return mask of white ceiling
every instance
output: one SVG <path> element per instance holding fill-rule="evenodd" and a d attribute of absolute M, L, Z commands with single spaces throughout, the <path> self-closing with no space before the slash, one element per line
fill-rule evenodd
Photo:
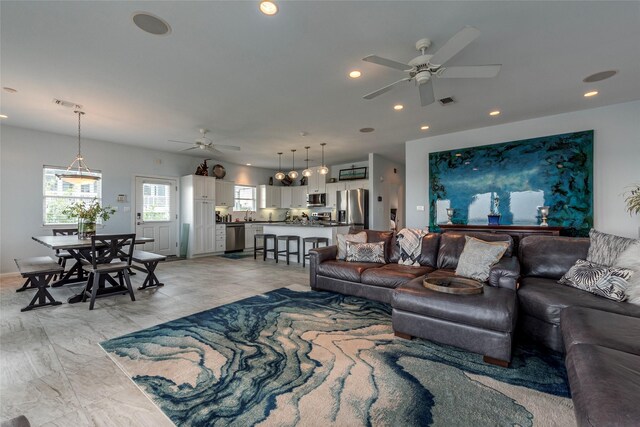
<path fill-rule="evenodd" d="M 52 104 L 53 97 L 84 105 L 83 136 L 175 152 L 186 147 L 166 140 L 197 138 L 199 127 L 209 128 L 216 143 L 242 146 L 242 152 L 224 155 L 223 160 L 269 167 L 277 166 L 277 151 L 285 151 L 284 164 L 290 164 L 290 148 L 296 148 L 299 165 L 304 145 L 312 145 L 311 158 L 319 160 L 319 142 L 326 142 L 327 164 L 343 163 L 366 158 L 366 153 L 376 152 L 404 162 L 404 141 L 438 134 L 640 99 L 640 2 L 485 2 L 279 1 L 280 11 L 274 18 L 259 14 L 256 1 L 202 2 L 169 1 L 161 2 L 61 2 L 1 1 L 1 85 L 19 89 L 17 94 L 2 92 L 0 111 L 10 117 L 2 123 L 74 136 L 77 120 L 72 111 Z M 403 72 L 360 61 L 365 55 L 374 54 L 405 62 L 417 55 L 413 44 L 424 36 L 433 40 L 432 53 L 466 24 L 480 29 L 481 35 L 447 65 L 504 64 L 499 77 L 492 79 L 444 79 L 434 81 L 436 99 L 452 95 L 458 102 L 445 108 L 437 103 L 420 108 L 417 89 L 409 83 L 370 101 L 361 96 L 403 77 Z M 154 36 L 143 32 L 132 24 L 132 13 L 143 10 L 164 18 L 173 27 L 170 36 Z M 585 76 L 608 69 L 620 70 L 617 76 L 595 84 L 582 83 Z M 346 77 L 349 69 L 362 69 L 363 77 L 355 81 Z M 601 94 L 587 100 L 582 94 L 595 87 Z M 502 115 L 490 119 L 488 111 L 500 108 Z M 363 126 L 377 129 L 369 135 L 358 132 Z M 400 113 L 391 108 L 397 102 L 406 105 Z M 418 130 L 422 123 L 432 127 L 427 133 Z"/>

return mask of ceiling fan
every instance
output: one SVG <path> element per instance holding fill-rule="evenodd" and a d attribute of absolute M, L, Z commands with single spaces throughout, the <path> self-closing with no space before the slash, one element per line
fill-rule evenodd
<path fill-rule="evenodd" d="M 169 142 L 173 142 L 192 145 L 192 147 L 180 151 L 187 151 L 195 149 L 199 149 L 222 154 L 219 150 L 239 151 L 242 149 L 237 146 L 214 144 L 212 139 L 211 139 L 206 136 L 209 130 L 205 129 L 199 129 L 201 136 L 193 142 L 180 141 L 176 140 L 169 140 Z"/>
<path fill-rule="evenodd" d="M 432 82 L 432 77 L 441 78 L 489 78 L 497 76 L 501 68 L 500 64 L 492 65 L 460 66 L 446 67 L 442 66 L 479 36 L 480 32 L 475 27 L 466 26 L 451 38 L 437 51 L 432 55 L 424 53 L 431 45 L 431 41 L 427 38 L 419 40 L 416 44 L 416 49 L 422 53 L 406 64 L 374 55 L 367 56 L 362 60 L 407 72 L 409 76 L 364 96 L 363 99 L 372 99 L 390 90 L 395 86 L 403 82 L 415 81 L 418 86 L 422 106 L 429 105 L 435 101 Z"/>

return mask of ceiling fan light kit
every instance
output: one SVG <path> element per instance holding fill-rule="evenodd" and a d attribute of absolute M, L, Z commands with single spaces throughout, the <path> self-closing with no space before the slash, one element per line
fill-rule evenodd
<path fill-rule="evenodd" d="M 168 140 L 171 142 L 193 145 L 191 147 L 180 151 L 188 151 L 196 149 L 206 150 L 212 152 L 212 153 L 223 154 L 220 150 L 237 151 L 241 151 L 241 148 L 237 146 L 215 144 L 211 138 L 207 137 L 208 129 L 199 129 L 201 136 L 192 142 L 183 141 L 175 140 Z"/>
<path fill-rule="evenodd" d="M 100 177 L 93 174 L 84 161 L 81 152 L 81 117 L 85 113 L 79 109 L 74 112 L 78 115 L 78 152 L 76 157 L 69 166 L 64 174 L 56 174 L 57 178 L 63 181 L 71 184 L 82 185 L 91 184 L 100 180 Z"/>
<path fill-rule="evenodd" d="M 283 153 L 281 152 L 276 153 L 279 155 L 279 167 L 274 177 L 278 180 L 280 181 L 284 179 L 285 177 L 285 175 L 281 167 L 281 157 Z"/>
<path fill-rule="evenodd" d="M 466 26 L 457 33 L 450 39 L 437 51 L 432 55 L 424 53 L 431 45 L 431 41 L 427 38 L 418 40 L 415 47 L 422 54 L 410 60 L 407 64 L 374 55 L 370 55 L 362 59 L 365 61 L 392 68 L 408 73 L 408 76 L 362 97 L 365 99 L 372 99 L 391 90 L 398 84 L 409 81 L 415 81 L 419 89 L 421 106 L 429 105 L 435 101 L 432 78 L 489 78 L 497 76 L 502 65 L 455 66 L 446 67 L 442 66 L 478 37 L 480 33 L 476 28 Z"/>
<path fill-rule="evenodd" d="M 288 177 L 292 179 L 292 180 L 297 178 L 299 174 L 298 173 L 295 169 L 295 149 L 292 149 L 292 170 L 287 173 Z"/>

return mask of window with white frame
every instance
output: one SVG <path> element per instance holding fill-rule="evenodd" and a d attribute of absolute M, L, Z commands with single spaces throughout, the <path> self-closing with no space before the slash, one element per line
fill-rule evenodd
<path fill-rule="evenodd" d="M 56 174 L 62 174 L 67 172 L 67 168 L 63 167 L 49 166 L 45 165 L 43 168 L 43 225 L 53 225 L 76 224 L 77 218 L 69 218 L 61 213 L 71 203 L 79 201 L 90 202 L 95 198 L 102 204 L 101 193 L 101 180 L 83 185 L 67 183 L 57 178 Z M 92 170 L 91 175 L 102 177 L 101 171 Z"/>
<path fill-rule="evenodd" d="M 252 186 L 235 185 L 234 192 L 234 211 L 245 211 L 247 210 L 254 211 L 256 210 L 256 188 Z"/>

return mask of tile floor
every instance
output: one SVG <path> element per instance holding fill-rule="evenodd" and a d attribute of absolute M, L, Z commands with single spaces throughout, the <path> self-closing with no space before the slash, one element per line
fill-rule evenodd
<path fill-rule="evenodd" d="M 258 261 L 248 258 L 233 260 L 219 257 L 161 263 L 156 271 L 165 287 L 135 291 L 136 301 L 132 302 L 127 295 L 97 299 L 94 311 L 88 311 L 88 303 L 67 304 L 65 299 L 81 290 L 80 284 L 51 289 L 54 298 L 66 303 L 55 307 L 46 307 L 23 313 L 19 310 L 29 303 L 34 291 L 14 292 L 25 281 L 18 277 L 0 278 L 0 420 L 6 420 L 22 414 L 26 415 L 33 426 L 146 426 L 159 427 L 173 425 L 107 356 L 97 343 L 101 341 L 278 288 L 287 287 L 298 290 L 308 290 L 308 270 L 300 265 Z M 135 289 L 142 283 L 143 274 L 131 278 Z"/>

